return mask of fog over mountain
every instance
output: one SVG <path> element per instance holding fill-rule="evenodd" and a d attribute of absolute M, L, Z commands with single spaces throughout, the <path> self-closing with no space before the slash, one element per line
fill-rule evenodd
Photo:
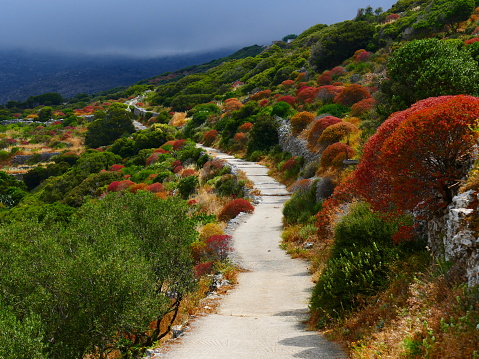
<path fill-rule="evenodd" d="M 68 98 L 80 93 L 86 93 L 90 94 L 122 86 L 131 85 L 138 81 L 169 71 L 173 71 L 188 66 L 202 63 L 229 55 L 238 49 L 221 49 L 213 51 L 154 58 L 139 58 L 120 56 L 84 56 L 49 53 L 38 53 L 23 51 L 0 51 L 0 105 L 12 100 L 17 101 L 23 101 L 30 96 L 51 92 L 57 92 Z"/>

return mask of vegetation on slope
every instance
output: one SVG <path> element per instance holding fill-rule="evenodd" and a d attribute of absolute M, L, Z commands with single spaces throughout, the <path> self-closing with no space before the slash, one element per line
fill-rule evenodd
<path fill-rule="evenodd" d="M 59 273 L 67 273 L 80 255 L 88 263 L 98 261 L 97 254 L 113 267 L 117 256 L 125 255 L 144 269 L 136 287 L 156 283 L 158 291 L 134 291 L 123 297 L 125 303 L 159 301 L 148 319 L 124 308 L 124 321 L 111 323 L 108 315 L 99 319 L 91 331 L 108 330 L 98 343 L 84 334 L 68 345 L 82 353 L 101 354 L 114 347 L 126 357 L 134 355 L 161 336 L 154 329 L 146 330 L 144 325 L 173 319 L 164 312 L 190 293 L 195 283 L 192 273 L 200 276 L 222 266 L 228 246 L 221 224 L 241 210 L 251 211 L 250 203 L 244 200 L 245 183 L 220 162 L 207 157 L 189 141 L 201 142 L 270 166 L 272 174 L 287 184 L 294 195 L 284 208 L 284 247 L 293 255 L 309 258 L 316 284 L 311 301 L 311 326 L 346 344 L 352 358 L 397 357 L 459 358 L 477 356 L 479 311 L 476 288 L 468 287 L 462 263 L 448 263 L 436 240 L 428 239 L 424 220 L 439 220 L 455 195 L 466 188 L 478 191 L 474 147 L 477 141 L 478 95 L 477 80 L 478 4 L 470 0 L 440 1 L 399 1 L 387 11 L 362 8 L 355 19 L 336 24 L 314 26 L 287 43 L 276 43 L 257 54 L 207 65 L 176 76 L 165 76 L 156 84 L 141 83 L 121 92 L 99 95 L 94 102 L 79 96 L 66 105 L 44 104 L 35 108 L 3 107 L 2 118 L 27 117 L 42 121 L 64 117 L 64 121 L 4 126 L 1 158 L 8 172 L 15 154 L 51 150 L 63 151 L 53 162 L 30 169 L 18 183 L 2 175 L 1 219 L 27 248 L 51 246 L 65 262 Z M 77 290 L 76 274 L 61 276 L 50 286 L 32 270 L 33 299 L 26 304 L 16 286 L 4 282 L 1 323 L 14 323 L 25 338 L 33 332 L 44 346 L 35 348 L 51 358 L 63 344 L 40 339 L 54 337 L 53 325 L 84 329 L 82 316 L 69 323 L 56 323 L 57 318 L 44 318 L 35 303 L 58 296 L 50 305 L 70 309 L 69 294 L 62 292 L 68 282 Z M 169 244 L 156 243 L 154 208 L 171 202 L 177 205 L 186 222 L 177 225 L 198 227 L 199 237 L 190 230 L 177 250 L 183 249 L 177 269 L 182 288 L 176 289 L 174 279 L 158 279 L 164 269 L 142 250 L 168 250 Z M 129 101 L 145 110 L 137 119 L 149 128 L 132 134 L 130 127 L 113 134 L 111 127 L 129 122 L 134 108 L 112 103 Z M 18 242 L 4 239 L 5 259 L 14 277 L 19 264 L 7 254 Z M 111 254 L 101 250 L 123 226 L 127 226 Z M 111 281 L 125 285 L 131 272 L 120 266 Z M 56 273 L 59 265 L 37 251 L 38 262 Z M 137 208 L 139 200 L 149 212 L 136 216 L 135 210 L 114 213 L 113 208 Z M 108 229 L 95 243 L 91 236 L 101 225 Z M 84 138 L 91 149 L 76 147 L 73 139 Z M 475 236 L 477 230 L 475 210 L 468 218 Z M 22 231 L 40 233 L 33 244 Z M 46 224 L 55 223 L 56 233 L 42 232 Z M 35 227 L 25 223 L 22 211 L 35 221 Z M 85 115 L 94 115 L 95 121 L 88 125 Z M 20 252 L 19 263 L 31 260 Z M 102 218 L 82 221 L 97 215 Z M 169 330 L 160 324 L 161 332 Z"/>

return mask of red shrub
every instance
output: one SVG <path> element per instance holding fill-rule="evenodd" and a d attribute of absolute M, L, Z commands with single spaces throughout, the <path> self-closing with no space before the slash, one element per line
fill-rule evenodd
<path fill-rule="evenodd" d="M 233 200 L 224 207 L 218 217 L 219 221 L 227 221 L 236 217 L 239 213 L 244 212 L 250 213 L 254 211 L 254 208 L 251 203 L 244 199 L 240 198 Z"/>
<path fill-rule="evenodd" d="M 332 81 L 332 77 L 330 73 L 328 72 L 326 73 L 324 73 L 318 77 L 317 82 L 318 86 L 330 85 Z"/>
<path fill-rule="evenodd" d="M 250 131 L 253 126 L 254 125 L 250 122 L 248 122 L 243 124 L 239 127 L 239 131 L 242 132 L 244 132 L 245 133 Z"/>
<path fill-rule="evenodd" d="M 354 59 L 358 62 L 368 61 L 370 59 L 371 53 L 367 51 L 364 50 L 355 56 Z"/>
<path fill-rule="evenodd" d="M 292 134 L 296 136 L 297 135 L 301 132 L 314 120 L 315 116 L 315 114 L 305 111 L 301 111 L 303 112 L 296 113 L 290 120 L 291 127 L 292 131 Z"/>
<path fill-rule="evenodd" d="M 216 140 L 218 132 L 215 130 L 210 130 L 204 134 L 203 139 L 204 144 L 208 146 L 210 145 Z"/>
<path fill-rule="evenodd" d="M 150 185 L 147 188 L 148 191 L 154 193 L 162 192 L 163 190 L 163 185 L 160 183 L 154 183 Z"/>
<path fill-rule="evenodd" d="M 386 19 L 386 22 L 394 21 L 398 19 L 399 19 L 400 16 L 397 14 L 390 14 L 386 17 L 385 21 Z"/>
<path fill-rule="evenodd" d="M 130 187 L 136 184 L 130 180 L 126 179 L 119 182 L 116 188 L 117 188 L 116 191 L 122 191 L 126 190 Z"/>
<path fill-rule="evenodd" d="M 190 168 L 186 168 L 188 169 L 183 169 L 183 171 L 181 173 L 181 177 L 184 178 L 192 176 L 195 176 L 196 174 L 195 170 L 194 170 Z"/>
<path fill-rule="evenodd" d="M 318 88 L 317 91 L 316 95 L 318 99 L 319 99 L 324 103 L 332 102 L 337 95 L 342 91 L 344 87 L 342 87 L 331 85 L 326 85 Z"/>
<path fill-rule="evenodd" d="M 170 153 L 170 151 L 167 151 L 162 148 L 157 148 L 159 149 L 154 150 L 154 153 L 163 154 Z"/>
<path fill-rule="evenodd" d="M 420 209 L 427 209 L 423 214 L 432 215 L 441 214 L 441 209 L 451 202 L 453 189 L 469 169 L 467 164 L 471 157 L 478 134 L 473 128 L 477 122 L 479 110 L 479 98 L 470 96 L 459 95 L 430 98 L 418 102 L 408 109 L 391 115 L 368 141 L 364 147 L 362 159 L 354 175 L 354 187 L 357 193 L 370 203 L 375 210 L 388 212 L 395 211 L 401 213 L 408 212 L 421 213 Z"/>
<path fill-rule="evenodd" d="M 109 169 L 109 171 L 113 172 L 117 172 L 121 170 L 122 168 L 126 168 L 125 167 L 124 165 L 116 164 L 114 165 L 112 165 Z"/>
<path fill-rule="evenodd" d="M 359 116 L 371 110 L 375 106 L 376 102 L 373 98 L 368 98 L 360 101 L 354 104 L 351 108 L 351 114 L 354 116 Z"/>
<path fill-rule="evenodd" d="M 272 91 L 270 90 L 262 90 L 264 91 L 260 91 L 252 95 L 251 94 L 250 100 L 255 101 L 257 101 L 268 98 L 271 95 Z"/>
<path fill-rule="evenodd" d="M 232 250 L 231 245 L 230 247 L 231 236 L 227 235 L 211 235 L 206 241 L 206 249 L 209 255 L 213 259 L 218 260 L 222 260 L 226 259 L 228 255 Z"/>
<path fill-rule="evenodd" d="M 184 166 L 180 165 L 178 166 L 173 169 L 173 173 L 177 174 L 181 172 L 183 169 L 183 167 Z"/>
<path fill-rule="evenodd" d="M 226 113 L 230 113 L 234 111 L 239 110 L 243 105 L 238 99 L 232 98 L 225 100 L 224 106 L 223 106 Z"/>
<path fill-rule="evenodd" d="M 199 278 L 207 274 L 210 274 L 212 271 L 213 267 L 213 263 L 211 260 L 210 262 L 202 263 L 197 264 L 193 269 L 194 270 L 194 274 L 196 278 Z"/>
<path fill-rule="evenodd" d="M 268 105 L 269 101 L 268 99 L 263 99 L 265 100 L 260 101 L 259 106 L 264 107 L 266 107 Z"/>
<path fill-rule="evenodd" d="M 120 181 L 115 181 L 111 183 L 110 184 L 107 188 L 107 191 L 110 192 L 114 192 L 118 190 L 118 187 L 120 183 Z"/>
<path fill-rule="evenodd" d="M 353 84 L 346 87 L 334 98 L 334 102 L 341 104 L 345 106 L 351 106 L 356 103 L 364 99 L 372 97 L 366 87 L 357 84 Z"/>
<path fill-rule="evenodd" d="M 343 168 L 343 160 L 347 158 L 352 158 L 354 155 L 354 151 L 351 147 L 346 144 L 338 142 L 331 145 L 326 148 L 321 155 L 320 164 L 323 168 L 333 167 L 336 168 Z"/>
<path fill-rule="evenodd" d="M 241 132 L 239 132 L 235 134 L 234 139 L 237 143 L 245 143 L 247 141 L 247 137 L 245 133 Z"/>
<path fill-rule="evenodd" d="M 294 86 L 295 85 L 295 81 L 291 80 L 286 80 L 282 82 L 282 86 L 284 86 L 286 88 L 290 88 Z"/>
<path fill-rule="evenodd" d="M 322 118 L 315 121 L 312 126 L 308 133 L 308 139 L 307 137 L 308 147 L 311 150 L 315 150 L 317 145 L 318 140 L 326 128 L 337 123 L 343 122 L 342 120 L 336 117 L 332 116 L 326 116 Z"/>
<path fill-rule="evenodd" d="M 298 166 L 298 164 L 297 157 L 295 156 L 291 158 L 284 162 L 281 168 L 282 171 L 288 171 L 293 169 Z"/>
<path fill-rule="evenodd" d="M 302 103 L 310 103 L 314 101 L 315 100 L 318 89 L 314 87 L 307 87 L 307 86 L 299 89 L 297 93 L 296 100 L 297 102 Z"/>
<path fill-rule="evenodd" d="M 141 184 L 134 184 L 128 188 L 128 191 L 135 193 L 140 190 L 147 191 L 149 186 L 148 185 L 144 183 L 139 183 Z"/>
<path fill-rule="evenodd" d="M 290 95 L 286 95 L 286 96 L 279 97 L 277 100 L 277 102 L 285 102 L 291 105 L 294 105 L 296 101 L 296 99 L 295 97 Z"/>
<path fill-rule="evenodd" d="M 182 140 L 174 140 L 166 142 L 166 143 L 161 147 L 170 145 L 174 148 L 172 149 L 175 150 L 181 149 L 186 141 L 185 139 L 180 139 Z"/>
<path fill-rule="evenodd" d="M 171 166 L 172 170 L 173 169 L 177 167 L 182 165 L 181 161 L 177 160 L 173 162 Z"/>
<path fill-rule="evenodd" d="M 333 79 L 345 74 L 346 72 L 346 71 L 343 67 L 339 66 L 336 66 L 338 67 L 334 67 L 331 71 L 331 74 L 333 78 Z"/>
<path fill-rule="evenodd" d="M 475 37 L 470 39 L 469 39 L 465 41 L 466 46 L 467 45 L 470 45 L 471 44 L 479 41 L 479 37 Z"/>
<path fill-rule="evenodd" d="M 153 152 L 146 160 L 146 166 L 148 166 L 154 163 L 158 160 L 159 156 L 160 155 L 156 152 Z"/>

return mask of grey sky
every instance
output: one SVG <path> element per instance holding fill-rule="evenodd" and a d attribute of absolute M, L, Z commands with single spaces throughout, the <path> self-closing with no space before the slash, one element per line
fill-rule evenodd
<path fill-rule="evenodd" d="M 289 34 L 297 34 L 318 23 L 330 24 L 354 18 L 358 9 L 371 6 L 375 9 L 380 6 L 387 11 L 397 0 L 234 0 L 212 0 L 202 1 L 180 0 L 0 0 L 0 48 L 17 48 L 37 50 L 51 50 L 91 54 L 156 55 L 207 50 L 219 48 L 236 48 L 256 44 L 267 44 Z"/>

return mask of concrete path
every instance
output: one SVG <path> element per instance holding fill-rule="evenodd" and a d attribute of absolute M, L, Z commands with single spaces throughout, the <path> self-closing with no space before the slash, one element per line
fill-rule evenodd
<path fill-rule="evenodd" d="M 304 261 L 291 259 L 280 247 L 282 226 L 282 208 L 289 195 L 284 186 L 267 175 L 268 170 L 264 166 L 236 159 L 208 148 L 211 153 L 227 161 L 246 173 L 248 177 L 261 192 L 262 201 L 257 205 L 253 214 L 245 217 L 233 233 L 233 244 L 235 251 L 235 259 L 247 271 L 239 274 L 237 286 L 222 299 L 217 312 L 200 318 L 191 323 L 191 327 L 180 340 L 167 346 L 167 351 L 161 354 L 158 358 L 183 359 L 272 359 L 295 358 L 346 358 L 344 352 L 336 345 L 328 341 L 316 332 L 306 331 L 302 323 L 307 317 L 309 299 L 313 284 Z"/>

